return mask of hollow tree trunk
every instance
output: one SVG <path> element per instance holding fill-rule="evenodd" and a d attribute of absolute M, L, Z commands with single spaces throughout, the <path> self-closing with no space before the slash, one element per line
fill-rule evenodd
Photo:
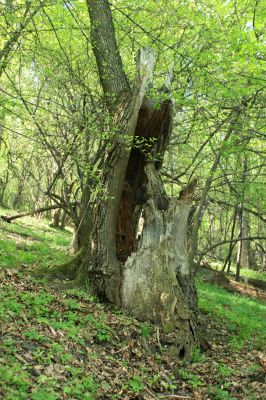
<path fill-rule="evenodd" d="M 105 195 L 95 208 L 92 234 L 83 261 L 83 267 L 87 272 L 90 285 L 99 296 L 123 307 L 141 320 L 149 320 L 163 325 L 166 331 L 173 330 L 178 332 L 176 344 L 182 358 L 190 353 L 191 346 L 198 343 L 198 337 L 195 313 L 196 305 L 196 291 L 188 260 L 186 239 L 187 235 L 187 222 L 192 194 L 189 188 L 181 192 L 179 199 L 168 200 L 160 176 L 160 170 L 172 127 L 172 101 L 163 100 L 158 110 L 145 96 L 146 89 L 151 79 L 154 61 L 152 51 L 141 49 L 138 59 L 138 72 L 132 89 L 130 89 L 123 71 L 121 59 L 117 50 L 109 5 L 106 0 L 87 0 L 92 24 L 92 39 L 101 82 L 116 129 L 111 149 L 107 155 L 103 170 L 103 184 L 106 188 Z M 110 101 L 110 96 L 116 100 Z"/>
<path fill-rule="evenodd" d="M 141 320 L 149 320 L 164 326 L 166 330 L 179 329 L 177 345 L 180 354 L 189 354 L 191 343 L 198 343 L 195 313 L 197 306 L 197 299 L 193 276 L 191 276 L 187 253 L 187 221 L 190 209 L 190 197 L 187 192 L 178 199 L 169 200 L 164 190 L 160 175 L 161 158 L 171 131 L 171 120 L 172 106 L 171 102 L 164 102 L 158 111 L 144 104 L 140 110 L 135 133 L 136 142 L 140 140 L 140 136 L 145 139 L 145 145 L 151 144 L 148 157 L 143 148 L 135 145 L 125 161 L 121 156 L 122 150 L 118 147 L 114 157 L 109 156 L 105 172 L 107 179 L 106 184 L 122 182 L 122 193 L 114 194 L 98 206 L 95 216 L 92 244 L 83 263 L 88 272 L 90 284 L 100 296 L 124 308 Z M 121 168 L 122 160 L 126 164 Z M 125 174 L 120 172 L 125 167 Z"/>

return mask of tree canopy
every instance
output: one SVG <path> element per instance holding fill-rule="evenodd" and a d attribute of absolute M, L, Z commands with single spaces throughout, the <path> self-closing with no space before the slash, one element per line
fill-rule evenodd
<path fill-rule="evenodd" d="M 161 90 L 168 72 L 171 86 L 171 95 L 175 105 L 174 129 L 165 157 L 163 173 L 169 194 L 174 195 L 195 176 L 199 180 L 195 201 L 196 212 L 195 233 L 199 228 L 200 255 L 217 243 L 229 240 L 235 208 L 242 204 L 249 219 L 250 231 L 247 236 L 264 236 L 265 182 L 265 32 L 264 28 L 265 12 L 262 1 L 241 1 L 237 2 L 197 1 L 167 2 L 163 1 L 113 1 L 111 6 L 119 51 L 128 80 L 133 82 L 137 49 L 144 46 L 153 48 L 156 59 L 154 75 L 149 91 L 154 102 L 160 102 L 163 95 Z M 85 1 L 26 1 L 1 1 L 1 98 L 1 204 L 23 210 L 31 210 L 52 201 L 63 203 L 74 219 L 79 217 L 71 204 L 79 202 L 88 174 L 95 197 L 101 196 L 101 185 L 98 178 L 101 166 L 99 155 L 107 145 L 113 128 L 108 116 L 94 57 L 90 34 L 90 19 Z M 216 249 L 223 258 L 228 252 L 229 243 Z M 252 247 L 255 253 L 256 241 Z"/>

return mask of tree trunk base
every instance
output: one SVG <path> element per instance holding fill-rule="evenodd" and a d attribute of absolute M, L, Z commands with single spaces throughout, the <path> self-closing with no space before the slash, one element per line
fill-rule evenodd
<path fill-rule="evenodd" d="M 53 281 L 55 279 L 76 281 L 77 286 L 81 286 L 86 287 L 87 281 L 87 275 L 86 271 L 82 267 L 82 262 L 84 259 L 85 251 L 85 247 L 69 261 L 63 264 L 52 266 L 49 270 L 46 276 L 49 281 Z"/>
<path fill-rule="evenodd" d="M 189 204 L 185 201 L 172 199 L 167 210 L 157 210 L 152 201 L 147 202 L 144 209 L 144 227 L 137 251 L 128 258 L 124 266 L 121 290 L 121 303 L 123 307 L 140 320 L 148 320 L 162 326 L 165 332 L 175 332 L 175 345 L 177 350 L 184 359 L 189 354 L 192 346 L 199 345 L 199 338 L 197 334 L 197 323 L 196 319 L 197 299 L 194 281 L 191 276 L 188 262 L 186 238 L 187 217 L 189 212 Z"/>

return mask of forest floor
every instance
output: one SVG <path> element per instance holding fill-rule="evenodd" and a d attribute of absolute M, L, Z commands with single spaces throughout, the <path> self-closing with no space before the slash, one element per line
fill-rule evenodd
<path fill-rule="evenodd" d="M 82 290 L 70 289 L 60 292 L 50 288 L 35 272 L 44 271 L 51 265 L 64 262 L 70 257 L 68 253 L 72 233 L 49 228 L 47 221 L 28 217 L 9 224 L 0 221 L 0 398 L 10 400 L 103 399 L 160 399 L 231 400 L 235 399 L 252 400 L 266 400 L 266 387 L 265 374 L 260 363 L 265 355 L 266 331 L 266 301 L 228 292 L 221 287 L 210 283 L 210 272 L 202 269 L 197 278 L 201 327 L 212 348 L 203 354 L 196 348 L 190 363 L 179 362 L 172 348 L 163 345 L 160 341 L 160 330 L 154 325 L 139 322 L 114 307 L 99 303 L 94 297 Z"/>

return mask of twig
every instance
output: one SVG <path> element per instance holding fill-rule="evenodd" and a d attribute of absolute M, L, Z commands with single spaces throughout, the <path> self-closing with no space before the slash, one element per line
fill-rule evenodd
<path fill-rule="evenodd" d="M 131 346 L 127 346 L 114 352 L 113 354 L 117 354 L 126 350 Z"/>
<path fill-rule="evenodd" d="M 162 346 L 161 345 L 159 333 L 159 328 L 156 329 L 156 334 L 158 345 L 161 351 Z"/>
<path fill-rule="evenodd" d="M 191 397 L 187 396 L 177 395 L 167 394 L 165 395 L 161 395 L 160 394 L 159 399 L 165 400 L 163 399 L 173 399 L 177 400 L 188 399 L 192 399 Z"/>
<path fill-rule="evenodd" d="M 160 369 L 162 377 L 164 378 L 167 383 L 171 386 L 173 385 L 173 383 L 169 376 L 167 374 L 164 368 L 161 367 Z"/>
<path fill-rule="evenodd" d="M 158 398 L 154 392 L 146 386 L 145 388 L 147 393 L 151 396 L 149 399 L 150 400 L 158 400 Z"/>

